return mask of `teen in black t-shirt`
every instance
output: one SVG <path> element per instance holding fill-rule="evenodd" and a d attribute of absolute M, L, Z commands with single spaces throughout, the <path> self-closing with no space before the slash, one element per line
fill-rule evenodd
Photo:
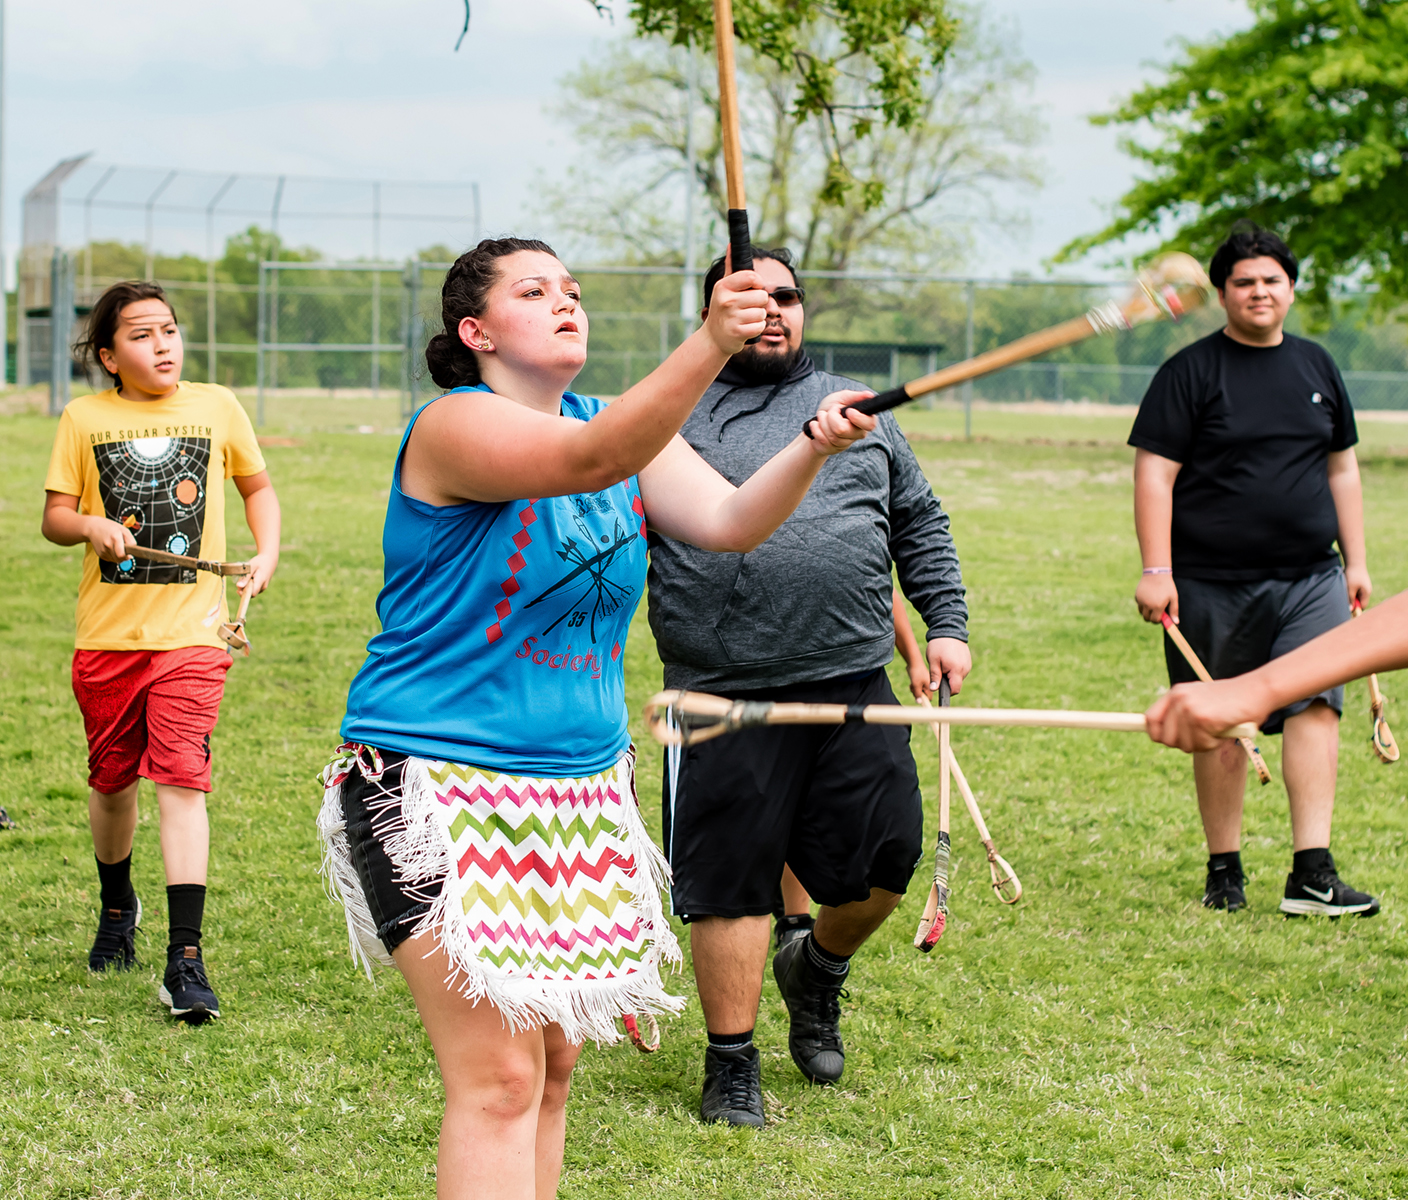
<path fill-rule="evenodd" d="M 1135 447 L 1135 519 L 1145 569 L 1134 598 L 1146 620 L 1159 623 L 1167 611 L 1216 678 L 1244 673 L 1294 649 L 1347 619 L 1352 601 L 1367 602 L 1371 589 L 1365 557 L 1354 417 L 1340 374 L 1323 347 L 1283 333 L 1297 275 L 1297 261 L 1279 237 L 1258 231 L 1232 235 L 1214 254 L 1209 273 L 1227 313 L 1226 328 L 1184 349 L 1163 365 L 1146 395 L 1128 441 Z M 1343 687 L 1335 687 L 1287 705 L 1266 718 L 1264 733 L 1285 733 L 1283 771 L 1290 802 L 1295 855 L 1280 909 L 1290 915 L 1374 915 L 1379 902 L 1339 880 L 1329 849 Z M 1239 848 L 1247 761 L 1236 742 L 1195 755 L 1195 780 L 1210 856 L 1203 904 L 1233 911 L 1247 904 Z M 1171 683 L 1189 682 L 1196 676 L 1169 639 L 1164 640 Z"/>
<path fill-rule="evenodd" d="M 1295 579 L 1339 564 L 1333 544 L 1339 533 L 1338 515 L 1329 484 L 1328 454 L 1347 450 L 1358 441 L 1354 417 L 1339 371 L 1327 352 L 1316 343 L 1284 334 L 1279 345 L 1254 347 L 1219 331 L 1180 351 L 1160 369 L 1145 397 L 1130 436 L 1130 444 L 1183 465 L 1173 487 L 1172 566 L 1174 575 L 1210 580 Z"/>

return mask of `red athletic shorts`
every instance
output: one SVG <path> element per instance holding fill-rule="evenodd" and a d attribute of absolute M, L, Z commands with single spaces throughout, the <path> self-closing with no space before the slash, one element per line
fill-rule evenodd
<path fill-rule="evenodd" d="M 230 658 L 225 650 L 202 646 L 166 651 L 122 651 L 76 650 L 72 667 L 72 686 L 84 719 L 89 748 L 89 785 L 104 795 L 119 792 L 142 776 L 156 783 L 209 792 L 211 788 L 210 735 L 215 726 Z"/>

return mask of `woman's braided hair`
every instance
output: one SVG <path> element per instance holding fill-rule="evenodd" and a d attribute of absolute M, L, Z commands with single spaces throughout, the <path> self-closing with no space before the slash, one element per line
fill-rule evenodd
<path fill-rule="evenodd" d="M 556 256 L 552 248 L 541 240 L 516 238 L 484 239 L 477 246 L 460 256 L 447 273 L 442 290 L 442 319 L 444 328 L 431 339 L 426 349 L 426 362 L 432 379 L 439 386 L 446 389 L 477 385 L 482 381 L 475 353 L 459 337 L 459 324 L 464 317 L 482 317 L 490 290 L 499 277 L 497 260 L 520 251 L 536 251 Z"/>

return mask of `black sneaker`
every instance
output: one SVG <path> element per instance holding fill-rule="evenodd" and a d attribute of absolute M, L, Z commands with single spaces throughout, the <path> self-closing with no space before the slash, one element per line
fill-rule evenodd
<path fill-rule="evenodd" d="M 94 972 L 102 972 L 108 969 L 127 970 L 135 966 L 135 934 L 140 922 L 142 909 L 140 900 L 134 896 L 135 907 L 131 909 L 101 909 L 97 932 L 89 956 L 89 969 Z"/>
<path fill-rule="evenodd" d="M 815 918 L 808 914 L 784 915 L 776 917 L 775 930 L 775 950 L 779 950 L 790 941 L 803 938 L 811 931 L 815 924 Z"/>
<path fill-rule="evenodd" d="M 1299 875 L 1293 872 L 1288 875 L 1284 898 L 1280 905 L 1280 911 L 1290 916 L 1320 915 L 1336 919 L 1345 915 L 1356 915 L 1367 918 L 1375 915 L 1381 910 L 1377 898 L 1351 888 L 1340 879 L 1331 858 L 1322 870 Z"/>
<path fill-rule="evenodd" d="M 1219 865 L 1208 869 L 1204 895 L 1202 901 L 1204 907 L 1232 912 L 1245 908 L 1247 904 L 1245 892 L 1245 877 L 1241 872 L 1225 866 Z"/>
<path fill-rule="evenodd" d="M 844 1069 L 844 1048 L 839 1030 L 840 999 L 847 994 L 842 986 L 846 977 L 812 969 L 804 952 L 807 938 L 799 938 L 786 942 L 773 958 L 773 973 L 790 1015 L 789 1048 L 794 1062 L 805 1077 L 813 1083 L 832 1084 L 840 1079 Z"/>
<path fill-rule="evenodd" d="M 159 989 L 159 999 L 171 1010 L 171 1015 L 194 1026 L 220 1016 L 218 999 L 210 986 L 198 946 L 178 947 L 170 954 L 163 983 Z"/>
<path fill-rule="evenodd" d="M 736 1126 L 762 1127 L 764 1123 L 763 1100 L 760 1075 L 760 1058 L 756 1045 L 741 1053 L 719 1053 L 711 1046 L 706 1049 L 705 1072 L 700 1111 L 701 1120 L 706 1123 L 724 1123 Z"/>

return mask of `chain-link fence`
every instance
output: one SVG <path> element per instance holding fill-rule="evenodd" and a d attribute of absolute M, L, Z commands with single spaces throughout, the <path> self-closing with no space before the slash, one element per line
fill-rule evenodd
<path fill-rule="evenodd" d="M 237 386 L 254 385 L 258 368 L 250 345 L 257 340 L 261 260 L 317 264 L 326 259 L 366 262 L 361 277 L 339 272 L 336 286 L 347 291 L 342 299 L 305 300 L 331 283 L 310 277 L 293 292 L 302 298 L 280 303 L 266 314 L 276 330 L 304 307 L 319 308 L 328 324 L 395 329 L 402 297 L 394 281 L 406 259 L 426 254 L 440 259 L 480 236 L 480 197 L 477 183 L 329 179 L 303 176 L 205 172 L 104 164 L 85 155 L 62 161 L 26 192 L 23 205 L 23 244 L 19 262 L 16 379 L 22 386 L 51 379 L 55 280 L 68 280 L 72 293 L 58 318 L 62 325 L 81 319 L 104 287 L 118 279 L 159 279 L 172 294 L 186 329 L 189 368 L 201 357 L 208 377 Z M 387 363 L 371 328 L 351 339 L 369 359 L 372 386 L 378 388 Z M 319 368 L 326 379 L 349 369 L 347 360 Z M 305 345 L 304 336 L 286 337 L 287 329 L 272 341 Z M 272 363 L 296 371 L 293 360 Z M 383 291 L 392 297 L 389 310 L 382 303 Z M 381 281 L 392 275 L 389 293 Z"/>
<path fill-rule="evenodd" d="M 441 261 L 394 263 L 269 260 L 252 262 L 249 282 L 166 279 L 187 339 L 186 377 L 257 390 L 261 424 L 288 390 L 395 397 L 402 417 L 434 392 L 423 365 L 426 342 L 440 327 L 438 294 L 448 263 Z M 807 347 L 819 366 L 881 390 L 1068 319 L 1129 290 L 1112 284 L 801 273 L 806 292 Z M 1214 305 L 1179 323 L 1150 324 L 1114 337 L 1099 337 L 965 385 L 957 391 L 964 401 L 1083 401 L 1116 405 L 1137 405 L 1159 364 L 1184 345 L 1220 327 L 1221 311 Z M 591 326 L 588 362 L 573 386 L 583 393 L 614 397 L 644 377 L 692 332 L 696 320 L 679 315 L 681 270 L 594 266 L 576 271 Z M 1306 331 L 1295 309 L 1288 327 L 1322 342 L 1339 363 L 1356 406 L 1369 409 L 1408 409 L 1408 328 L 1399 322 L 1370 322 L 1364 296 L 1345 295 L 1338 304 L 1336 320 L 1324 329 Z M 31 337 L 31 357 L 39 367 L 55 360 L 48 344 Z M 67 259 L 70 283 L 80 270 L 76 256 Z"/>

